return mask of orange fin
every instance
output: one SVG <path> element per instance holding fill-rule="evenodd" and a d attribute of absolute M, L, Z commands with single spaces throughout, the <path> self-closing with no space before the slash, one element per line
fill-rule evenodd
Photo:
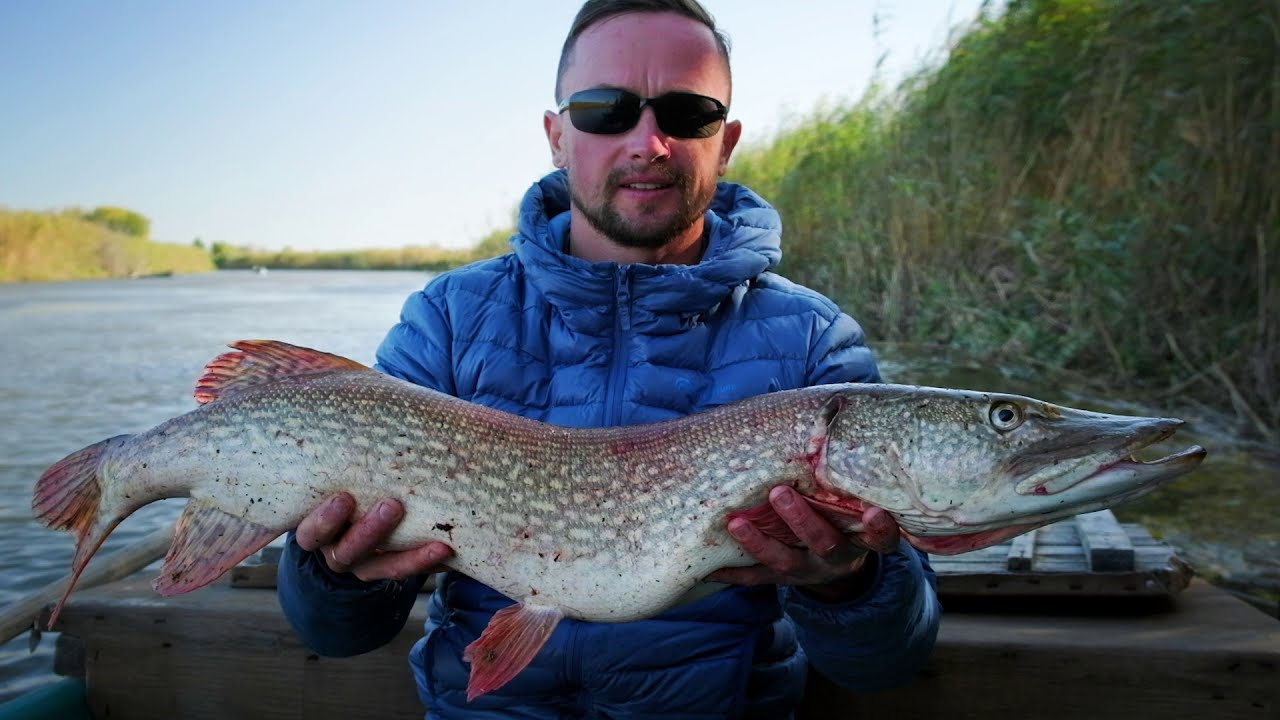
<path fill-rule="evenodd" d="M 930 554 L 943 555 L 956 555 L 992 546 L 1046 524 L 1044 522 L 1010 526 L 971 534 L 934 536 L 917 536 L 903 531 L 902 534 L 911 545 Z"/>
<path fill-rule="evenodd" d="M 739 517 L 743 518 L 751 522 L 760 532 L 769 537 L 790 546 L 799 546 L 803 544 L 788 524 L 780 517 L 767 500 L 761 504 L 744 510 L 736 511 L 727 514 L 726 521 Z"/>
<path fill-rule="evenodd" d="M 819 500 L 808 496 L 803 496 L 810 506 L 844 534 L 860 533 L 864 528 L 862 520 L 865 509 L 869 505 L 859 500 L 846 500 L 841 504 Z"/>
<path fill-rule="evenodd" d="M 197 382 L 194 394 L 199 404 L 205 404 L 255 385 L 271 382 L 283 378 L 339 370 L 369 370 L 368 366 L 340 356 L 272 340 L 244 340 L 229 344 L 240 351 L 221 354 L 206 366 L 205 373 Z"/>
<path fill-rule="evenodd" d="M 503 686 L 523 670 L 534 658 L 549 638 L 564 614 L 558 608 L 520 603 L 504 608 L 496 613 L 480 636 L 465 649 L 463 659 L 472 665 L 467 691 L 467 702 Z"/>
<path fill-rule="evenodd" d="M 153 588 L 161 595 L 170 596 L 192 591 L 213 581 L 280 535 L 284 531 L 253 523 L 218 508 L 207 501 L 192 498 L 178 521 L 174 540 L 165 559 L 161 575 L 153 582 Z"/>
<path fill-rule="evenodd" d="M 804 544 L 788 524 L 779 516 L 770 503 L 767 501 L 759 505 L 743 510 L 727 513 L 727 520 L 739 517 L 747 519 L 763 534 L 788 546 L 800 547 Z M 843 533 L 848 534 L 859 532 L 863 530 L 861 509 L 826 502 L 802 495 L 801 497 L 817 512 Z"/>
<path fill-rule="evenodd" d="M 72 577 L 51 615 L 48 626 L 51 629 L 81 575 L 92 557 L 121 519 L 108 517 L 104 528 L 101 515 L 102 483 L 98 472 L 105 455 L 109 448 L 132 436 L 120 435 L 88 446 L 69 455 L 46 470 L 36 484 L 33 497 L 32 508 L 37 518 L 49 528 L 72 532 L 76 538 L 76 547 L 72 565 Z"/>

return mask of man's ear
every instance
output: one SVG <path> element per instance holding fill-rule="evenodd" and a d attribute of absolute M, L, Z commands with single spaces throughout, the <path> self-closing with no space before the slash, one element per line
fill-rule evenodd
<path fill-rule="evenodd" d="M 544 115 L 544 127 L 552 155 L 553 165 L 557 168 L 566 168 L 568 164 L 566 150 L 563 144 L 563 124 L 562 115 L 548 110 Z"/>
<path fill-rule="evenodd" d="M 740 121 L 735 120 L 730 122 L 726 122 L 723 129 L 724 135 L 720 154 L 719 175 L 722 176 L 727 172 L 727 168 L 733 151 L 741 137 L 742 127 Z"/>

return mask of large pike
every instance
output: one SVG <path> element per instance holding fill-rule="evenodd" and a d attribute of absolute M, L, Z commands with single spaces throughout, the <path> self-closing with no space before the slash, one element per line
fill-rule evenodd
<path fill-rule="evenodd" d="M 497 589 L 518 603 L 499 612 L 466 654 L 472 666 L 468 695 L 472 698 L 501 686 L 530 662 L 562 617 L 621 623 L 659 613 L 715 569 L 754 562 L 726 532 L 727 516 L 746 513 L 778 538 L 794 541 L 784 527 L 767 521 L 767 492 L 777 484 L 791 485 L 825 515 L 852 532 L 868 504 L 892 512 L 908 542 L 928 552 L 951 554 L 981 548 L 1058 519 L 1128 501 L 1198 466 L 1206 452 L 1198 446 L 1149 464 L 1133 460 L 1132 452 L 1172 435 L 1180 420 L 1093 414 L 1014 395 L 895 385 L 827 385 L 767 394 L 692 416 L 655 424 L 605 429 L 572 429 L 545 424 L 470 403 L 382 374 L 346 358 L 272 341 L 242 341 L 209 364 L 194 393 L 201 407 L 139 434 L 117 436 L 79 450 L 48 469 L 36 485 L 33 508 L 44 524 L 76 534 L 73 574 L 78 577 L 108 534 L 131 512 L 159 498 L 189 496 L 155 589 L 166 596 L 191 591 L 210 582 L 302 520 L 326 495 L 350 491 L 363 511 L 384 496 L 404 503 L 406 517 L 389 541 L 389 550 L 439 539 L 456 550 L 449 566 Z"/>

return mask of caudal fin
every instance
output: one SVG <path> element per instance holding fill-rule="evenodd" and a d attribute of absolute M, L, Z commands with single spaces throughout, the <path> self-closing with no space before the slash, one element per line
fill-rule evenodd
<path fill-rule="evenodd" d="M 64 594 L 55 607 L 49 622 L 51 628 L 85 567 L 105 539 L 119 522 L 120 518 L 107 518 L 104 526 L 101 510 L 102 486 L 99 470 L 105 454 L 111 446 L 131 436 L 121 435 L 94 444 L 72 453 L 46 470 L 36 484 L 32 506 L 35 515 L 47 527 L 72 532 L 76 538 L 76 547 L 72 567 L 72 577 Z"/>

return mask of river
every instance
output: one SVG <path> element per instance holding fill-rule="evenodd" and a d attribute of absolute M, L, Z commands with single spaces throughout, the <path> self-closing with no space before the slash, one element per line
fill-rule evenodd
<path fill-rule="evenodd" d="M 109 436 L 140 431 L 196 406 L 190 392 L 205 363 L 236 339 L 269 338 L 327 350 L 371 365 L 377 344 L 397 317 L 404 299 L 430 279 L 427 274 L 406 272 L 243 271 L 159 278 L 0 286 L 0 533 L 0 608 L 68 572 L 72 546 L 70 535 L 45 529 L 30 517 L 31 489 L 43 469 L 69 452 Z M 1179 549 L 1194 568 L 1227 586 L 1273 600 L 1280 589 L 1280 480 L 1259 452 L 1207 427 L 1191 427 L 1176 443 L 1200 442 L 1210 448 L 1209 461 L 1194 474 L 1147 498 L 1117 511 L 1122 520 L 1141 522 Z M 880 354 L 886 380 L 1018 392 L 1093 409 L 1149 414 L 1168 413 L 1169 409 L 1134 407 L 1080 395 L 1075 388 L 957 358 L 884 347 Z M 51 681 L 54 635 L 46 635 L 33 654 L 24 635 L 0 646 L 0 702 Z M 120 526 L 103 547 L 104 553 L 137 540 L 178 516 L 183 500 L 165 500 L 141 510 Z"/>

